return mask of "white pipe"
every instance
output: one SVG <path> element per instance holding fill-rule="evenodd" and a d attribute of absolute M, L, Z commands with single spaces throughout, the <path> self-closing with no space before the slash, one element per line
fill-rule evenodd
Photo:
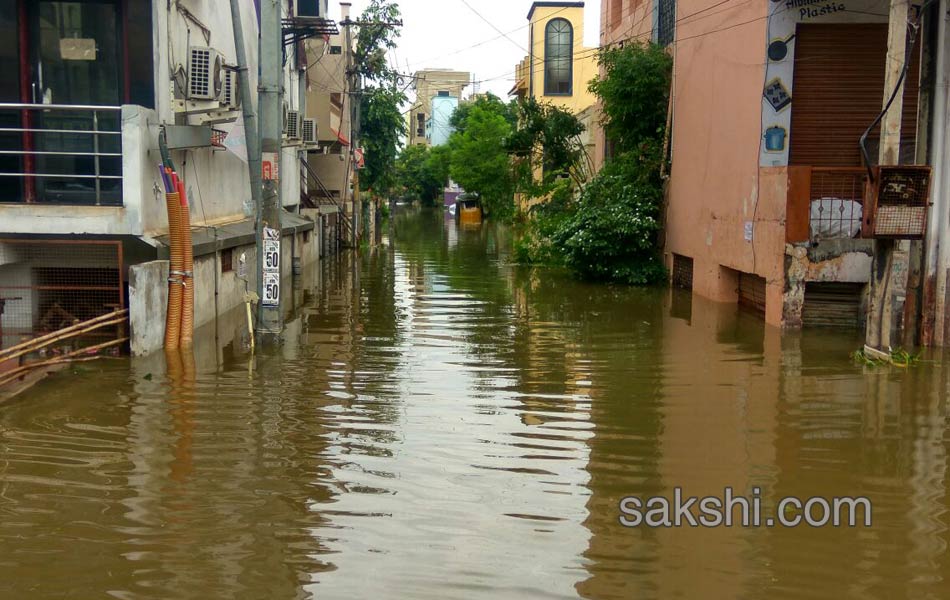
<path fill-rule="evenodd" d="M 936 50 L 936 75 L 932 131 L 932 160 L 934 169 L 932 183 L 933 207 L 928 229 L 926 280 L 935 282 L 934 289 L 934 345 L 945 346 L 947 271 L 950 266 L 950 195 L 946 189 L 950 176 L 950 153 L 947 148 L 947 129 L 950 122 L 948 95 L 950 91 L 950 66 L 947 55 L 950 50 L 950 41 L 947 37 L 947 20 L 948 0 L 940 0 L 937 23 L 938 28 Z"/>

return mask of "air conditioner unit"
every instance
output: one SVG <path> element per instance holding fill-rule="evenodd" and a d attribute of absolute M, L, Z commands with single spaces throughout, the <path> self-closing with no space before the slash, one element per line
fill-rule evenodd
<path fill-rule="evenodd" d="M 239 73 L 233 68 L 226 68 L 223 74 L 223 83 L 220 101 L 227 109 L 236 110 L 240 108 L 240 104 L 241 98 L 239 86 Z"/>
<path fill-rule="evenodd" d="M 188 67 L 187 100 L 218 100 L 222 94 L 224 64 L 220 53 L 210 47 L 190 47 L 189 52 Z"/>
<path fill-rule="evenodd" d="M 318 141 L 317 138 L 317 124 L 315 119 L 303 119 L 302 126 L 302 140 L 305 145 L 316 145 Z"/>
<path fill-rule="evenodd" d="M 873 180 L 869 184 L 866 205 L 864 209 L 865 218 L 863 236 L 870 238 L 895 239 L 922 239 L 926 233 L 930 199 L 929 193 L 931 174 L 931 166 L 878 166 L 873 168 Z"/>
<path fill-rule="evenodd" d="M 328 0 L 297 0 L 294 3 L 294 16 L 298 18 L 316 18 L 323 19 L 327 18 L 328 12 Z"/>
<path fill-rule="evenodd" d="M 288 140 L 299 141 L 301 138 L 301 120 L 299 111 L 290 110 L 287 114 L 286 125 L 286 137 Z"/>

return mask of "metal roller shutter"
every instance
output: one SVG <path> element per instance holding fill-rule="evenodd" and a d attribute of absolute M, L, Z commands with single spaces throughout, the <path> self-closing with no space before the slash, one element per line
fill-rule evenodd
<path fill-rule="evenodd" d="M 739 273 L 739 294 L 738 302 L 740 306 L 747 308 L 764 315 L 766 308 L 766 280 L 762 277 L 747 273 Z"/>
<path fill-rule="evenodd" d="M 862 166 L 858 143 L 861 135 L 882 109 L 888 27 L 886 23 L 878 24 L 802 24 L 798 26 L 795 41 L 795 54 L 790 145 L 790 164 L 818 166 Z M 913 60 L 906 79 L 902 127 L 902 156 L 912 156 L 916 138 L 919 82 L 920 45 L 919 41 L 912 53 Z M 868 145 L 875 159 L 879 133 L 873 132 Z"/>
<path fill-rule="evenodd" d="M 864 285 L 858 283 L 810 282 L 806 285 L 802 317 L 803 327 L 810 327 L 858 328 L 861 324 L 861 308 Z"/>

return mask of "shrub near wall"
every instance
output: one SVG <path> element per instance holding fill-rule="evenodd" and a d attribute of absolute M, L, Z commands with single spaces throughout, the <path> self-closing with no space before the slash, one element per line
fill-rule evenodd
<path fill-rule="evenodd" d="M 590 89 L 602 100 L 605 132 L 614 145 L 616 154 L 573 198 L 538 207 L 517 250 L 517 256 L 525 262 L 564 264 L 579 276 L 587 279 L 644 285 L 665 281 L 667 273 L 661 258 L 658 240 L 663 190 L 660 168 L 665 159 L 662 152 L 673 60 L 662 47 L 646 44 L 606 50 L 599 56 L 605 75 L 591 82 Z"/>

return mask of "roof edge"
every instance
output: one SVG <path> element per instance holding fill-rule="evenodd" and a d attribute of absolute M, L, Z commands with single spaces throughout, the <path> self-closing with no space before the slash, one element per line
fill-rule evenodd
<path fill-rule="evenodd" d="M 550 7 L 557 8 L 582 8 L 586 5 L 584 1 L 577 2 L 555 1 L 535 1 L 532 5 L 527 16 L 528 21 L 532 19 L 535 9 L 538 8 Z"/>

